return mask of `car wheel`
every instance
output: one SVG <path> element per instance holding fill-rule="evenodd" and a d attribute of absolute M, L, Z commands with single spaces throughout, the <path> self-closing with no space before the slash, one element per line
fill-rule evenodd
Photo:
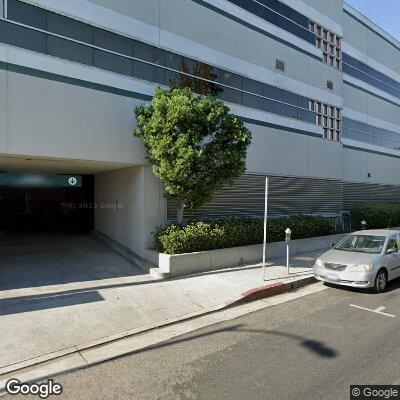
<path fill-rule="evenodd" d="M 374 291 L 377 293 L 382 293 L 386 291 L 388 282 L 387 274 L 385 270 L 381 269 L 382 270 L 379 270 L 376 276 L 374 288 Z"/>

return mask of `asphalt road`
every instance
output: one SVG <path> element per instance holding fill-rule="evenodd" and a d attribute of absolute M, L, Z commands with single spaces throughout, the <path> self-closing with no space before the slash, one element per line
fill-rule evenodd
<path fill-rule="evenodd" d="M 288 302 L 251 313 L 231 321 L 211 326 L 134 353 L 90 367 L 53 378 L 64 386 L 64 392 L 59 399 L 131 399 L 219 399 L 268 399 L 303 400 L 321 399 L 330 400 L 349 399 L 349 384 L 400 384 L 400 282 L 390 285 L 389 292 L 379 295 L 350 290 L 331 288 Z M 391 317 L 354 307 L 350 304 L 384 312 L 395 316 Z M 4 396 L 5 400 L 28 397 Z"/>

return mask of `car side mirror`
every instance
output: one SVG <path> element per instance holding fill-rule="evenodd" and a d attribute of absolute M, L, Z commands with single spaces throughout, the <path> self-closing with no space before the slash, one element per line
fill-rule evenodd
<path fill-rule="evenodd" d="M 334 248 L 336 244 L 337 243 L 331 243 L 331 247 Z"/>
<path fill-rule="evenodd" d="M 386 254 L 389 254 L 387 255 L 391 254 L 396 253 L 399 251 L 395 248 L 389 248 L 388 250 L 387 248 Z"/>

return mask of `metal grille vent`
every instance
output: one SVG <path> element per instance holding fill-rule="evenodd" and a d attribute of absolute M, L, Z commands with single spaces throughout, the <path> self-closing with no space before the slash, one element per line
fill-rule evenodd
<path fill-rule="evenodd" d="M 330 180 L 311 178 L 270 176 L 270 180 L 268 212 L 270 216 L 305 214 L 318 214 L 329 215 L 341 213 L 343 199 L 342 182 L 338 180 Z M 214 194 L 212 200 L 192 213 L 185 214 L 186 217 L 216 217 L 239 216 L 264 216 L 265 174 L 247 174 L 235 181 L 235 186 L 225 186 Z M 177 205 L 175 201 L 167 200 L 168 219 L 173 221 L 176 217 Z"/>
<path fill-rule="evenodd" d="M 277 59 L 275 61 L 275 69 L 279 70 L 280 71 L 285 71 L 285 62 L 283 60 Z"/>
<path fill-rule="evenodd" d="M 327 87 L 329 90 L 333 90 L 334 89 L 334 85 L 332 81 L 328 80 L 327 83 Z"/>

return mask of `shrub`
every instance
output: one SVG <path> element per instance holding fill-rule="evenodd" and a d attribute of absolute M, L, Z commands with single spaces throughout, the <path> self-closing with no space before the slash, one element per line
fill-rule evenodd
<path fill-rule="evenodd" d="M 400 226 L 400 205 L 388 204 L 369 204 L 365 205 L 357 205 L 351 209 L 351 214 L 352 230 L 359 230 L 361 227 L 361 221 L 365 220 L 367 224 L 367 229 L 385 228 L 397 226 Z"/>
<path fill-rule="evenodd" d="M 234 218 L 191 221 L 185 225 L 171 224 L 158 228 L 155 234 L 155 238 L 158 249 L 163 252 L 170 254 L 177 254 L 248 245 L 259 244 L 263 242 L 263 218 L 244 217 L 242 218 Z M 334 234 L 335 232 L 335 226 L 333 221 L 327 218 L 316 216 L 299 215 L 293 217 L 269 219 L 267 227 L 267 241 L 272 242 L 284 240 L 285 235 L 284 230 L 289 227 L 292 231 L 292 238 L 297 239 Z"/>

